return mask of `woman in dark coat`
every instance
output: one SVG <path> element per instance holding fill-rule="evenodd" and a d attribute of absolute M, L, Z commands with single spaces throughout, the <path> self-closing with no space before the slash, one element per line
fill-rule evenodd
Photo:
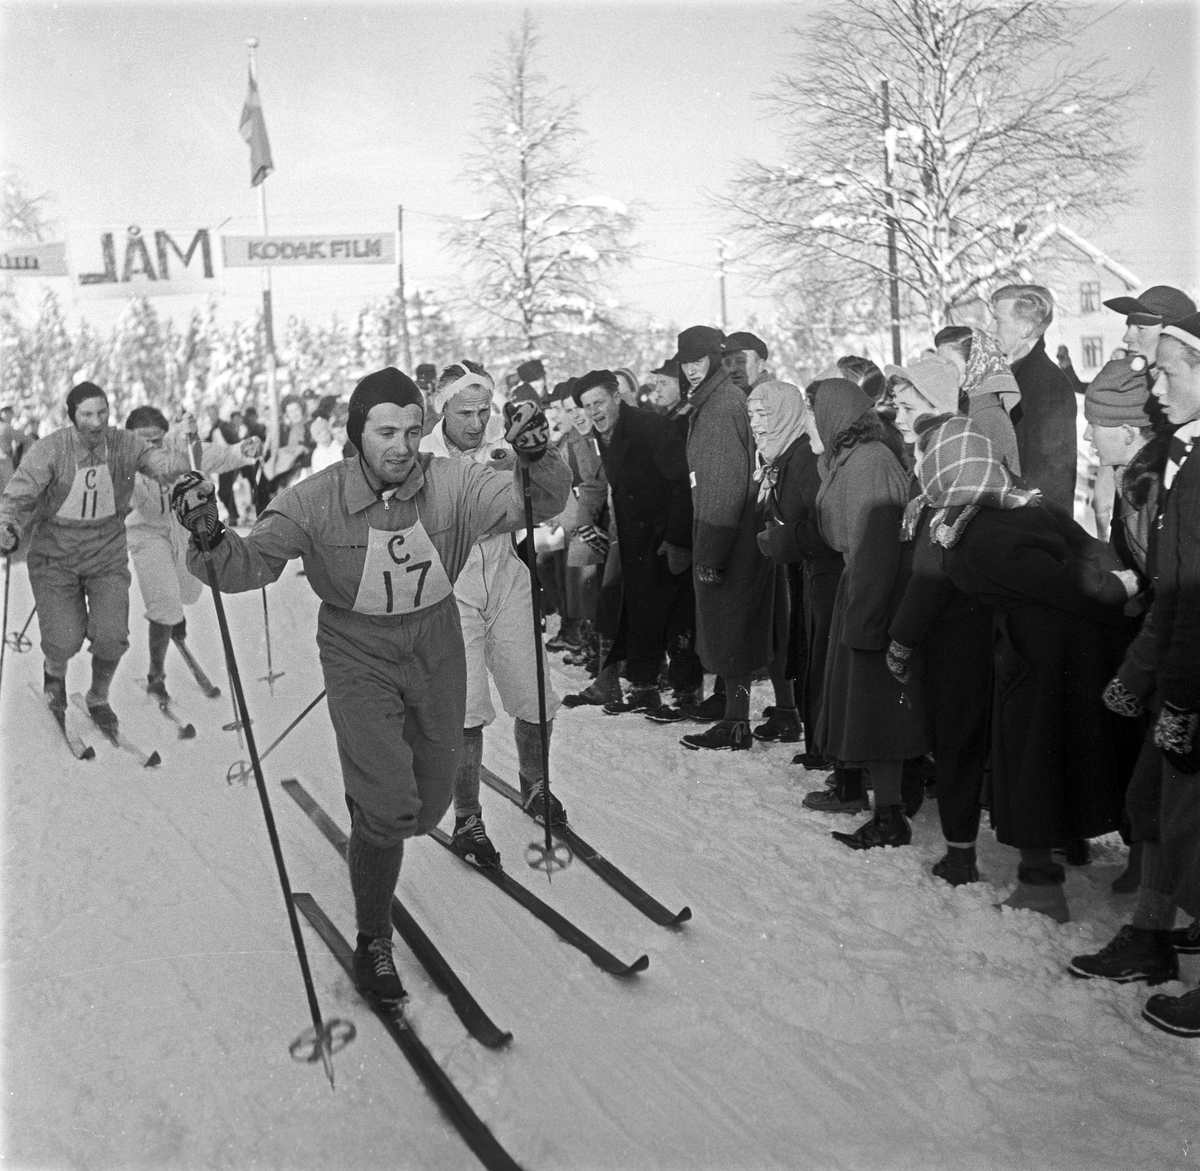
<path fill-rule="evenodd" d="M 726 678 L 725 717 L 705 732 L 682 737 L 681 744 L 692 749 L 747 749 L 752 745 L 749 724 L 750 683 L 755 673 L 769 666 L 786 631 L 775 631 L 775 565 L 758 550 L 756 517 L 757 485 L 753 480 L 754 448 L 745 396 L 732 383 L 721 361 L 722 332 L 697 325 L 678 335 L 680 379 L 690 387 L 690 420 L 687 450 L 693 505 L 693 569 L 696 599 L 697 651 L 706 670 Z"/>
<path fill-rule="evenodd" d="M 1062 890 L 1063 868 L 1051 861 L 1051 849 L 1071 839 L 1094 837 L 1119 828 L 1124 783 L 1113 754 L 1119 719 L 1104 708 L 1100 696 L 1118 661 L 1124 602 L 1135 587 L 1132 573 L 1119 577 L 1109 548 L 1088 535 L 1062 510 L 1043 503 L 1037 493 L 1017 490 L 1007 469 L 997 458 L 988 439 L 969 420 L 957 415 L 926 434 L 917 470 L 924 503 L 934 510 L 928 522 L 933 543 L 942 548 L 944 570 L 955 588 L 995 610 L 997 636 L 993 701 L 991 817 L 998 841 L 1021 850 L 1017 889 L 1005 905 L 1032 909 L 1066 923 L 1070 913 Z"/>
<path fill-rule="evenodd" d="M 769 381 L 754 387 L 748 399 L 752 425 L 763 464 L 760 491 L 764 525 L 758 536 L 759 548 L 787 572 L 796 572 L 790 600 L 789 642 L 785 677 L 794 678 L 799 721 L 803 727 L 806 767 L 820 768 L 825 762 L 812 751 L 822 696 L 829 630 L 837 581 L 843 569 L 842 556 L 830 549 L 820 534 L 816 501 L 821 484 L 817 455 L 809 433 L 812 416 L 803 393 L 789 383 Z M 778 688 L 776 714 L 779 710 Z"/>
<path fill-rule="evenodd" d="M 901 783 L 904 759 L 921 756 L 925 748 L 918 688 L 902 688 L 887 667 L 888 628 L 908 579 L 899 528 L 910 491 L 901 453 L 888 446 L 893 441 L 873 409 L 871 399 L 858 387 L 845 379 L 827 379 L 816 386 L 814 414 L 828 469 L 817 500 L 821 532 L 827 544 L 845 558 L 845 569 L 839 582 L 830 632 L 824 700 L 817 730 L 817 748 L 845 764 L 864 767 L 871 776 L 875 798 L 874 817 L 853 833 L 832 835 L 854 849 L 909 844 L 912 832 L 902 804 Z"/>

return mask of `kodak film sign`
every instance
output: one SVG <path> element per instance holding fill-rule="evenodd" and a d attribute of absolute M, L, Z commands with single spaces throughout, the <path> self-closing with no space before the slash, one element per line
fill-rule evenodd
<path fill-rule="evenodd" d="M 221 240 L 225 267 L 298 267 L 319 265 L 370 264 L 396 264 L 396 240 L 394 231 L 351 235 L 291 236 L 223 236 Z"/>

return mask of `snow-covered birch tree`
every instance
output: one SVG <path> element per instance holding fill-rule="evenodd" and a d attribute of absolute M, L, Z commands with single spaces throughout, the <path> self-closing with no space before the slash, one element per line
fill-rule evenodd
<path fill-rule="evenodd" d="M 907 310 L 936 327 L 953 319 L 953 310 L 1036 260 L 1054 240 L 1049 228 L 1059 219 L 1078 224 L 1101 220 L 1128 197 L 1123 177 L 1134 156 L 1125 144 L 1123 125 L 1134 91 L 1114 74 L 1111 63 L 1080 57 L 1073 40 L 1088 11 L 1054 0 L 837 0 L 795 33 L 802 45 L 766 97 L 784 135 L 783 164 L 747 163 L 729 199 L 740 226 L 767 274 L 786 283 L 819 284 L 824 295 L 886 303 L 888 218 L 895 222 L 899 277 Z M 889 102 L 886 132 L 883 103 L 885 77 Z"/>
<path fill-rule="evenodd" d="M 578 193 L 585 178 L 583 133 L 577 102 L 563 89 L 551 86 L 537 65 L 539 40 L 535 20 L 527 13 L 484 79 L 484 95 L 478 106 L 481 128 L 467 157 L 465 174 L 483 203 L 483 211 L 458 221 L 447 233 L 447 243 L 463 260 L 468 301 L 477 312 L 496 350 L 516 355 L 552 356 L 570 338 L 605 332 L 615 307 L 604 282 L 608 272 L 629 259 L 632 217 L 626 205 L 607 196 Z"/>

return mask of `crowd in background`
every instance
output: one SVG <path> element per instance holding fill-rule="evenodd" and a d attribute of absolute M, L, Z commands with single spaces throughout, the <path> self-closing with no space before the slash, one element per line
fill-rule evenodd
<path fill-rule="evenodd" d="M 553 447 L 572 470 L 573 490 L 566 510 L 534 533 L 544 613 L 559 617 L 546 649 L 588 669 L 592 682 L 562 702 L 682 727 L 681 747 L 695 751 L 748 751 L 755 740 L 796 744 L 795 764 L 828 780 L 803 798 L 805 807 L 833 815 L 869 813 L 863 824 L 832 835 L 853 850 L 910 844 L 915 812 L 932 795 L 946 847 L 932 874 L 954 886 L 979 880 L 976 842 L 985 811 L 998 841 L 1017 850 L 1016 887 L 1002 905 L 1068 921 L 1064 866 L 1089 863 L 1088 840 L 1117 831 L 1129 846 L 1128 866 L 1112 889 L 1139 895 L 1132 921 L 1104 950 L 1069 962 L 1075 976 L 1161 983 L 1178 977 L 1178 953 L 1200 953 L 1200 924 L 1175 926 L 1177 910 L 1200 916 L 1200 460 L 1188 460 L 1200 423 L 1200 315 L 1186 294 L 1162 285 L 1106 304 L 1127 318 L 1124 346 L 1086 387 L 1043 343 L 1054 302 L 1040 285 L 1007 285 L 991 295 L 992 329 L 948 325 L 905 367 L 847 354 L 803 389 L 772 376 L 768 348 L 757 336 L 696 326 L 679 334 L 677 351 L 642 379 L 625 367 L 579 372 L 554 383 L 536 358 L 496 382 L 494 407 L 528 399 L 546 412 Z M 204 439 L 229 446 L 257 436 L 266 458 L 218 478 L 226 522 L 249 524 L 281 488 L 351 455 L 344 399 L 287 396 L 274 437 L 251 408 L 200 423 Z M 1200 989 L 1178 997 L 1151 997 L 1147 1017 L 1171 1033 L 1200 1036 Z M 0 478 L 6 478 L 33 437 L 11 423 L 11 409 L 0 411 Z M 431 432 L 439 370 L 426 363 L 415 370 Z M 1078 414 L 1102 472 L 1080 475 Z M 752 719 L 751 687 L 769 679 L 772 702 Z M 1099 521 L 1097 538 L 1081 527 L 1080 501 Z"/>

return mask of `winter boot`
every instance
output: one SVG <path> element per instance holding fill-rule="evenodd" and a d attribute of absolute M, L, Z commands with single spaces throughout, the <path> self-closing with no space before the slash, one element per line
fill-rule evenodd
<path fill-rule="evenodd" d="M 92 683 L 86 697 L 86 702 L 90 715 L 95 723 L 106 736 L 116 736 L 118 729 L 118 719 L 108 703 L 109 689 L 118 665 L 118 661 L 102 659 L 94 654 L 92 660 Z"/>
<path fill-rule="evenodd" d="M 67 696 L 65 678 L 44 671 L 43 694 L 50 709 L 60 723 L 64 721 L 67 704 Z"/>
<path fill-rule="evenodd" d="M 687 705 L 682 708 L 690 720 L 702 723 L 713 723 L 724 719 L 726 700 L 724 693 L 715 693 L 696 705 Z"/>
<path fill-rule="evenodd" d="M 749 750 L 752 744 L 752 737 L 748 721 L 728 721 L 722 719 L 704 732 L 688 735 L 681 738 L 680 742 L 683 746 L 692 750 L 728 750 L 732 751 Z"/>
<path fill-rule="evenodd" d="M 962 885 L 977 882 L 979 878 L 976 857 L 976 850 L 974 846 L 963 847 L 947 846 L 947 852 L 932 868 L 933 875 L 942 879 L 952 886 Z"/>
<path fill-rule="evenodd" d="M 1018 866 L 1018 886 L 1008 898 L 995 906 L 1029 910 L 1050 917 L 1062 925 L 1070 921 L 1070 913 L 1063 889 L 1066 873 L 1061 865 L 1054 863 L 1044 869 L 1027 867 L 1022 864 Z"/>
<path fill-rule="evenodd" d="M 752 730 L 754 738 L 764 741 L 786 743 L 797 743 L 802 739 L 802 732 L 798 712 L 796 708 L 771 707 L 768 715 L 765 709 L 766 721 Z"/>
<path fill-rule="evenodd" d="M 356 988 L 366 998 L 392 1005 L 403 1003 L 408 998 L 395 965 L 392 953 L 394 944 L 390 936 L 373 937 L 359 933 L 354 958 L 354 976 Z"/>
<path fill-rule="evenodd" d="M 488 836 L 481 816 L 477 814 L 457 817 L 452 838 L 452 844 L 456 852 L 467 861 L 481 868 L 501 868 L 500 856 Z"/>
<path fill-rule="evenodd" d="M 149 625 L 149 641 L 150 667 L 147 679 L 149 693 L 163 702 L 169 699 L 165 684 L 165 661 L 167 650 L 173 637 L 173 627 L 150 620 Z"/>
<path fill-rule="evenodd" d="M 1115 894 L 1126 894 L 1135 892 L 1140 888 L 1143 848 L 1143 844 L 1139 842 L 1131 842 L 1126 868 L 1122 874 L 1112 881 L 1111 888 Z"/>
<path fill-rule="evenodd" d="M 608 703 L 621 701 L 620 665 L 615 663 L 600 666 L 594 682 L 580 692 L 564 696 L 562 702 L 565 707 L 589 706 L 603 706 Z M 602 649 L 599 657 L 602 664 L 607 654 L 607 648 L 611 648 L 611 640 L 601 639 Z"/>
<path fill-rule="evenodd" d="M 564 618 L 556 635 L 546 641 L 545 647 L 547 651 L 554 653 L 578 648 L 581 644 L 580 635 L 580 620 Z"/>
<path fill-rule="evenodd" d="M 658 686 L 653 685 L 647 686 L 632 686 L 625 697 L 605 704 L 603 709 L 605 714 L 612 715 L 628 713 L 647 713 L 655 711 L 663 706 Z"/>
<path fill-rule="evenodd" d="M 903 846 L 911 843 L 912 833 L 902 805 L 886 805 L 877 807 L 871 820 L 852 833 L 832 832 L 832 837 L 856 851 L 887 846 Z"/>
<path fill-rule="evenodd" d="M 861 769 L 835 766 L 833 782 L 824 789 L 809 792 L 801 803 L 807 808 L 822 812 L 839 813 L 858 813 L 867 811 L 870 807 L 863 786 L 863 774 Z"/>
<path fill-rule="evenodd" d="M 1147 1022 L 1164 1031 L 1180 1037 L 1200 1037 L 1200 987 L 1178 997 L 1159 994 L 1152 996 L 1143 1009 L 1142 1016 Z"/>
<path fill-rule="evenodd" d="M 1172 946 L 1177 954 L 1200 954 L 1200 918 L 1188 926 L 1171 930 L 1168 934 Z"/>
<path fill-rule="evenodd" d="M 1075 956 L 1068 966 L 1069 974 L 1079 978 L 1100 978 L 1122 983 L 1142 981 L 1152 986 L 1180 978 L 1178 958 L 1170 943 L 1167 931 L 1142 929 L 1127 925 L 1121 928 L 1113 939 L 1097 953 Z"/>

